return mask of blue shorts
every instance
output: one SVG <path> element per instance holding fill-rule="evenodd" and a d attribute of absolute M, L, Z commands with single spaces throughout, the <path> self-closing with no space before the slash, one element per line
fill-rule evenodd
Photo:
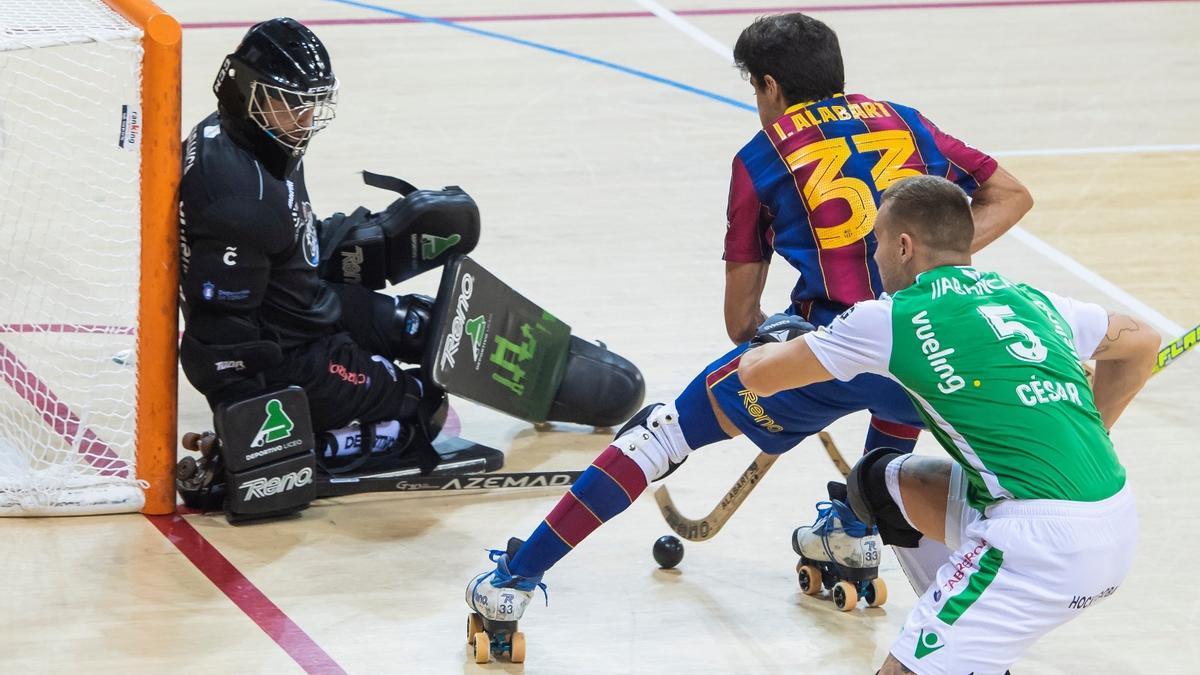
<path fill-rule="evenodd" d="M 706 367 L 703 372 L 706 387 L 731 422 L 764 453 L 777 454 L 787 451 L 809 436 L 826 428 L 834 421 L 848 414 L 867 409 L 876 417 L 892 422 L 923 428 L 924 424 L 918 415 L 909 396 L 899 384 L 881 376 L 870 374 L 861 375 L 848 382 L 833 380 L 777 393 L 769 397 L 757 397 L 743 386 L 737 374 L 740 357 L 749 348 L 747 343 L 738 346 Z"/>

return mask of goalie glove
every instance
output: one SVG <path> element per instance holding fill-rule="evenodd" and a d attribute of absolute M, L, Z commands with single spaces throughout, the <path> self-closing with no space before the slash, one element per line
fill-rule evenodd
<path fill-rule="evenodd" d="M 791 340 L 817 329 L 812 324 L 797 316 L 783 313 L 776 313 L 766 319 L 758 328 L 755 335 L 750 341 L 750 347 L 752 348 L 769 343 L 779 343 Z"/>

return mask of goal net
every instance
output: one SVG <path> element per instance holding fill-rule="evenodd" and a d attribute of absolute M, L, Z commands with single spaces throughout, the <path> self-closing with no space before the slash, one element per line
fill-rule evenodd
<path fill-rule="evenodd" d="M 163 463 L 162 430 L 149 431 L 148 409 L 174 432 L 174 393 L 142 370 L 171 361 L 170 383 L 174 377 L 174 286 L 158 269 L 144 273 L 145 246 L 156 247 L 157 266 L 174 270 L 173 249 L 164 258 L 162 225 L 147 231 L 147 213 L 148 192 L 174 187 L 142 179 L 150 146 L 143 102 L 155 93 L 146 91 L 147 40 L 145 27 L 134 22 L 154 5 L 142 0 L 0 0 L 0 453 L 0 515 L 52 515 L 142 510 L 147 488 L 162 489 L 161 476 L 147 474 L 145 465 Z M 148 355 L 148 348 L 161 349 L 168 329 L 170 355 Z M 153 319 L 146 321 L 147 303 L 158 299 Z M 157 97 L 178 101 L 177 89 Z M 172 144 L 179 143 L 177 111 Z M 163 282 L 171 284 L 165 299 L 160 287 Z M 178 161 L 167 173 L 178 173 Z"/>

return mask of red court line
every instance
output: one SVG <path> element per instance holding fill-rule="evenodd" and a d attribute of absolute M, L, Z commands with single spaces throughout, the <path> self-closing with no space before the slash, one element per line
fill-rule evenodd
<path fill-rule="evenodd" d="M 265 632 L 307 673 L 325 675 L 344 675 L 345 671 L 294 622 L 273 603 L 179 514 L 165 516 L 145 516 L 158 530 L 238 607 Z M 39 378 L 4 345 L 0 342 L 0 377 L 39 412 L 45 422 L 69 443 L 73 443 L 78 435 L 82 434 L 79 446 L 87 461 L 101 470 L 101 475 L 129 475 L 130 467 L 111 448 L 94 434 Z"/>
<path fill-rule="evenodd" d="M 145 517 L 198 569 L 240 609 L 283 649 L 306 673 L 323 675 L 344 674 L 344 670 L 302 629 L 249 580 L 180 514 Z"/>
<path fill-rule="evenodd" d="M 131 469 L 127 461 L 122 458 L 90 429 L 82 425 L 81 420 L 54 393 L 45 382 L 40 379 L 2 343 L 0 343 L 0 376 L 13 390 L 33 407 L 47 424 L 70 445 L 78 443 L 79 452 L 90 465 L 97 468 L 102 476 L 129 477 Z"/>
<path fill-rule="evenodd" d="M 793 11 L 814 12 L 877 11 L 936 9 L 964 9 L 1074 5 L 1138 4 L 1172 2 L 1195 2 L 1200 0 L 969 0 L 962 2 L 925 2 L 764 6 L 672 10 L 679 16 L 759 15 Z M 438 20 L 459 23 L 584 20 L 654 18 L 654 14 L 647 11 L 612 11 L 608 12 L 583 12 L 449 16 L 433 17 Z M 369 25 L 425 23 L 419 19 L 380 16 L 376 17 L 322 19 L 303 20 L 304 24 L 310 26 Z M 258 21 L 183 22 L 183 29 L 247 28 Z"/>

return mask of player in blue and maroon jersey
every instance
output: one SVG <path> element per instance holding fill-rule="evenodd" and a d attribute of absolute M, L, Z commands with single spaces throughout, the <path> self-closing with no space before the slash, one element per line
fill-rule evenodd
<path fill-rule="evenodd" d="M 1011 199 L 1014 207 L 1028 193 L 989 156 L 944 133 L 913 108 L 856 94 L 835 94 L 793 104 L 781 81 L 798 87 L 807 75 L 841 81 L 840 53 L 835 63 L 812 59 L 813 69 L 788 79 L 786 69 L 779 78 L 770 74 L 770 63 L 806 62 L 799 53 L 789 62 L 755 49 L 764 40 L 782 37 L 789 30 L 809 33 L 808 38 L 791 44 L 793 52 L 836 54 L 836 35 L 811 18 L 790 15 L 762 20 L 747 30 L 758 32 L 760 43 L 746 37 L 741 62 L 754 83 L 763 128 L 736 155 L 733 162 L 724 257 L 727 264 L 725 315 L 727 331 L 736 344 L 747 341 L 766 318 L 759 305 L 770 257 L 775 251 L 800 273 L 785 311 L 820 327 L 857 302 L 876 298 L 882 289 L 872 257 L 876 245 L 872 226 L 882 190 L 903 177 L 926 174 L 946 177 L 976 197 L 977 211 L 999 200 Z M 914 445 L 919 429 L 892 419 L 874 414 L 864 448 L 887 446 L 908 450 Z M 1024 212 L 1001 210 L 979 228 L 975 251 L 996 238 Z M 715 369 L 710 385 L 736 365 Z M 807 44 L 824 40 L 832 42 L 812 50 Z"/>
<path fill-rule="evenodd" d="M 911 450 L 919 420 L 907 395 L 895 382 L 865 374 L 849 382 L 832 381 L 757 398 L 737 378 L 740 355 L 757 344 L 784 340 L 829 322 L 856 302 L 875 298 L 883 291 L 873 257 L 876 244 L 873 226 L 881 193 L 891 184 L 908 176 L 931 174 L 950 178 L 972 195 L 976 232 L 972 253 L 1002 235 L 1033 205 L 1026 189 L 991 158 L 943 133 L 912 108 L 859 95 L 845 95 L 841 51 L 835 33 L 818 20 L 796 13 L 759 18 L 740 35 L 733 55 L 753 86 L 763 128 L 734 158 L 725 244 L 726 275 L 725 320 L 730 337 L 741 344 L 703 369 L 672 404 L 649 405 L 622 428 L 614 442 L 599 456 L 526 541 L 511 540 L 507 551 L 493 551 L 495 567 L 474 578 L 466 589 L 468 606 L 490 621 L 514 621 L 520 617 L 543 573 L 599 526 L 622 511 L 653 481 L 669 475 L 693 450 L 743 433 L 766 453 L 782 453 L 846 414 L 867 409 L 876 416 L 867 448 L 883 444 Z M 771 253 L 776 252 L 801 273 L 786 311 L 767 319 L 759 307 Z M 945 557 L 947 548 L 927 553 Z"/>
<path fill-rule="evenodd" d="M 786 105 L 786 99 L 775 106 L 784 109 L 735 156 L 732 170 L 724 257 L 734 278 L 741 276 L 740 264 L 765 265 L 774 251 L 801 273 L 791 295 L 790 312 L 823 326 L 855 302 L 877 297 L 882 287 L 872 257 L 876 245 L 873 224 L 879 197 L 887 187 L 901 178 L 923 174 L 947 177 L 972 195 L 998 171 L 996 160 L 940 131 L 916 110 L 890 102 L 874 100 L 862 95 L 837 93 L 821 100 Z M 730 310 L 728 326 L 734 341 L 746 341 L 764 317 L 759 313 L 745 318 Z M 738 299 L 753 297 L 757 306 L 757 293 L 734 282 L 728 309 L 747 309 Z M 757 268 L 752 278 L 763 278 Z"/>

